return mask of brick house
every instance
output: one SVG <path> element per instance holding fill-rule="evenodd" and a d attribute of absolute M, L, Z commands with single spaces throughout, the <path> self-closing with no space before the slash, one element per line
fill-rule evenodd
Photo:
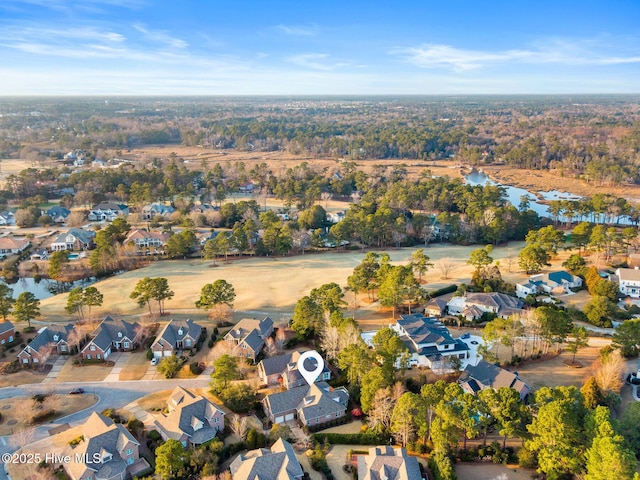
<path fill-rule="evenodd" d="M 110 317 L 106 317 L 92 334 L 92 338 L 81 351 L 82 357 L 86 360 L 94 360 L 92 359 L 106 360 L 112 351 L 130 351 L 136 349 L 140 336 L 140 326 L 137 322 L 130 323 L 120 319 L 116 320 Z"/>
<path fill-rule="evenodd" d="M 190 319 L 184 320 L 178 320 L 172 319 L 157 337 L 151 347 L 154 357 L 161 358 L 159 357 L 175 355 L 180 350 L 187 349 L 191 349 L 195 347 L 203 331 L 201 326 Z"/>
<path fill-rule="evenodd" d="M 41 365 L 46 362 L 50 355 L 55 354 L 66 354 L 70 352 L 69 340 L 69 336 L 74 330 L 74 326 L 70 324 L 63 325 L 55 324 L 40 329 L 37 336 L 17 355 L 19 363 L 24 366 L 34 366 Z"/>

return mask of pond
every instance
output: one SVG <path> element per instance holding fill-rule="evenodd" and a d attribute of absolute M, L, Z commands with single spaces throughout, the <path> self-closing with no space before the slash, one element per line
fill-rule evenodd
<path fill-rule="evenodd" d="M 41 279 L 37 280 L 32 277 L 23 277 L 12 283 L 0 280 L 0 283 L 3 283 L 9 286 L 13 291 L 13 298 L 17 298 L 22 292 L 30 292 L 34 294 L 36 298 L 41 300 L 69 290 L 80 285 L 84 287 L 95 282 L 94 276 L 87 280 L 81 280 L 67 284 L 65 286 L 58 284 L 58 282 L 45 279 Z"/>
<path fill-rule="evenodd" d="M 533 210 L 542 217 L 552 218 L 547 205 L 539 202 L 538 199 L 543 199 L 544 201 L 561 200 L 579 200 L 583 198 L 572 193 L 555 190 L 545 192 L 541 191 L 534 194 L 524 189 L 503 184 L 494 181 L 482 171 L 473 170 L 468 175 L 464 176 L 466 184 L 474 186 L 498 185 L 504 188 L 506 198 L 511 204 L 517 208 L 520 204 L 523 197 L 529 197 L 529 208 Z M 627 225 L 633 224 L 632 220 L 627 216 L 621 215 L 615 218 L 608 218 L 603 214 L 593 214 L 586 216 L 573 216 L 572 221 L 588 221 L 598 223 L 602 223 L 615 222 L 616 224 Z M 562 221 L 568 221 L 562 214 L 558 219 Z"/>
<path fill-rule="evenodd" d="M 502 186 L 505 190 L 507 200 L 517 208 L 521 202 L 521 198 L 525 196 L 529 198 L 529 207 L 542 217 L 550 217 L 548 206 L 537 201 L 538 196 L 524 189 L 498 183 L 494 181 L 482 171 L 472 170 L 473 171 L 464 177 L 467 184 L 473 186 L 478 185 L 482 186 L 491 185 L 495 185 Z M 580 197 L 567 193 L 554 191 L 548 200 L 555 199 L 579 199 Z"/>

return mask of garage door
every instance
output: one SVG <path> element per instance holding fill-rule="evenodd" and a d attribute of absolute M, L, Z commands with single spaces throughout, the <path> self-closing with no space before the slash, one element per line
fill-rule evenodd
<path fill-rule="evenodd" d="M 290 413 L 285 416 L 285 421 L 289 421 L 294 420 L 294 413 Z"/>
<path fill-rule="evenodd" d="M 279 417 L 275 417 L 275 422 L 276 424 L 283 423 L 284 421 L 284 416 L 277 416 Z"/>
<path fill-rule="evenodd" d="M 153 354 L 155 358 L 160 358 L 162 356 L 162 352 L 160 351 L 154 351 Z"/>
<path fill-rule="evenodd" d="M 166 357 L 168 357 L 172 355 L 172 352 L 170 351 L 163 351 L 163 355 Z"/>

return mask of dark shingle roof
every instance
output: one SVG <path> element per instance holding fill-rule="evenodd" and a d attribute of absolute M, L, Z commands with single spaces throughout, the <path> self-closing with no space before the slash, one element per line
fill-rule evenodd
<path fill-rule="evenodd" d="M 497 389 L 504 387 L 513 388 L 521 394 L 529 392 L 529 387 L 518 377 L 517 373 L 512 372 L 480 359 L 477 365 L 467 365 L 464 370 L 459 380 L 462 385 L 466 384 L 474 391 L 490 388 Z"/>
<path fill-rule="evenodd" d="M 46 345 L 53 343 L 57 343 L 60 341 L 66 341 L 69 334 L 74 328 L 72 324 L 60 325 L 62 324 L 55 324 L 45 327 L 40 331 L 38 335 L 30 342 L 28 346 L 37 351 L 37 350 Z"/>
<path fill-rule="evenodd" d="M 250 451 L 244 454 L 241 454 L 231 463 L 230 468 L 233 480 L 291 480 L 303 478 L 304 473 L 290 444 L 282 439 L 280 439 L 269 449 L 264 448 Z"/>
<path fill-rule="evenodd" d="M 10 321 L 7 320 L 0 322 L 0 334 L 8 332 L 15 329 L 14 325 L 10 322 Z"/>
<path fill-rule="evenodd" d="M 172 319 L 164 328 L 154 343 L 165 342 L 174 349 L 178 340 L 183 341 L 188 335 L 196 341 L 199 339 L 202 332 L 202 327 L 198 324 L 194 323 L 192 319 L 180 320 Z"/>

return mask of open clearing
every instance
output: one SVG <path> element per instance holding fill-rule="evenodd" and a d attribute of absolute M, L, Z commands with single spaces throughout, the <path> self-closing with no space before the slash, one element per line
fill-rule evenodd
<path fill-rule="evenodd" d="M 0 413 L 2 413 L 2 424 L 0 424 L 0 436 L 7 436 L 19 431 L 30 425 L 25 423 L 25 418 L 32 414 L 30 407 L 34 403 L 30 397 L 16 397 L 0 400 Z M 60 418 L 87 408 L 96 403 L 96 399 L 91 395 L 65 395 L 56 395 L 56 404 L 54 408 L 56 412 L 55 418 Z"/>
<path fill-rule="evenodd" d="M 193 307 L 203 285 L 222 278 L 234 285 L 237 296 L 234 306 L 237 311 L 234 317 L 272 315 L 276 321 L 290 317 L 298 299 L 308 294 L 311 289 L 333 281 L 345 287 L 347 278 L 366 254 L 360 251 L 332 252 L 286 257 L 251 258 L 218 262 L 217 266 L 213 266 L 211 261 L 198 260 L 153 262 L 149 266 L 101 281 L 95 285 L 104 294 L 104 307 L 93 309 L 97 317 L 109 314 L 131 315 L 147 313 L 147 308 L 141 308 L 128 296 L 138 281 L 145 277 L 166 277 L 175 296 L 165 304 L 169 313 L 204 314 Z M 427 273 L 424 288 L 431 290 L 455 283 L 470 281 L 473 267 L 466 264 L 469 253 L 478 246 L 458 246 L 435 244 L 425 250 L 436 266 Z M 64 310 L 68 294 L 61 294 L 42 301 L 43 320 L 56 321 L 68 321 L 69 317 Z M 522 247 L 522 242 L 513 242 L 507 246 L 496 248 L 492 255 L 504 265 L 506 257 L 515 258 Z M 418 248 L 405 248 L 387 251 L 394 263 L 407 263 L 411 255 Z M 376 304 L 373 311 L 367 308 L 357 312 L 357 319 L 380 319 Z M 443 279 L 438 265 L 447 261 L 455 265 L 447 280 Z M 507 273 L 507 267 L 503 266 L 505 280 L 513 282 L 527 277 L 521 273 Z M 390 311 L 381 316 L 388 323 Z M 361 294 L 358 301 L 362 305 L 365 295 Z M 353 295 L 347 295 L 347 300 L 353 303 Z M 158 305 L 151 305 L 156 312 Z"/>

